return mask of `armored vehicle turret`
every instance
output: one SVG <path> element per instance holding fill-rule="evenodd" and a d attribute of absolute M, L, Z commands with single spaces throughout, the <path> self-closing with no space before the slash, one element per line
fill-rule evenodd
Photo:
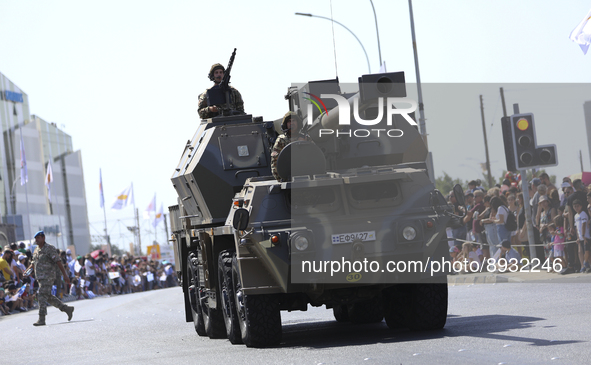
<path fill-rule="evenodd" d="M 271 172 L 271 152 L 278 135 L 277 123 L 248 115 L 222 116 L 202 121 L 192 139 L 188 141 L 171 179 L 178 195 L 178 205 L 169 208 L 185 301 L 186 320 L 194 323 L 197 333 L 215 338 L 226 337 L 232 342 L 254 347 L 273 346 L 281 341 L 281 310 L 307 310 L 309 305 L 331 308 L 336 320 L 363 323 L 385 321 L 390 328 L 435 329 L 445 326 L 447 311 L 446 263 L 449 270 L 446 228 L 454 210 L 429 180 L 426 164 L 427 150 L 411 115 L 417 103 L 407 97 L 403 72 L 361 76 L 357 85 L 342 85 L 335 79 L 290 86 L 286 96 L 290 110 L 299 116 L 304 125 L 300 132 L 303 137 L 281 149 L 277 159 L 277 171 L 282 181 L 275 180 Z M 460 201 L 464 194 L 459 186 L 454 189 Z"/>

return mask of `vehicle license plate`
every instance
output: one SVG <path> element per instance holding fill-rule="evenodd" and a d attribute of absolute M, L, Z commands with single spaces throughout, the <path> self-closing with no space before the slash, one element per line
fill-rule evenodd
<path fill-rule="evenodd" d="M 350 243 L 354 241 L 359 240 L 363 242 L 374 241 L 376 240 L 376 236 L 375 231 L 367 231 L 363 232 L 359 232 L 347 233 L 332 235 L 332 244 L 337 244 Z"/>

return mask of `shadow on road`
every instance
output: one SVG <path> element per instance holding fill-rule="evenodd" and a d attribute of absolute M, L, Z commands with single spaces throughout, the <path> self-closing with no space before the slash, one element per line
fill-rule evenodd
<path fill-rule="evenodd" d="M 509 335 L 503 333 L 511 330 L 522 329 L 533 327 L 535 322 L 545 320 L 544 318 L 521 316 L 499 315 L 467 316 L 469 317 L 449 315 L 445 328 L 441 330 L 416 332 L 407 330 L 390 330 L 384 322 L 374 324 L 358 325 L 333 321 L 295 323 L 283 323 L 283 334 L 282 347 L 302 347 L 321 348 L 382 343 L 408 342 L 453 337 L 477 337 L 508 341 L 517 341 L 528 343 L 533 346 L 553 346 L 581 342 L 576 340 L 568 341 L 550 341 L 542 339 Z"/>
<path fill-rule="evenodd" d="M 84 322 L 90 322 L 95 320 L 93 319 L 87 319 L 85 320 L 75 320 L 69 321 L 50 324 L 51 325 L 59 325 L 70 324 Z"/>

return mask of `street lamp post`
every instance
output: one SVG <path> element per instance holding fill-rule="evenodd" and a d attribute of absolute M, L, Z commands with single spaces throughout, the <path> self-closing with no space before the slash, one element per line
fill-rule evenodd
<path fill-rule="evenodd" d="M 379 55 L 380 66 L 381 68 L 383 64 L 382 62 L 381 51 L 379 34 L 377 21 L 377 17 L 374 5 L 372 0 L 370 0 L 370 1 L 374 15 L 374 17 L 376 29 L 377 38 Z"/>
<path fill-rule="evenodd" d="M 328 20 L 333 22 L 341 26 L 351 33 L 359 43 L 361 46 L 365 55 L 368 67 L 368 71 L 371 75 L 371 69 L 369 59 L 366 51 L 365 48 L 362 43 L 356 35 L 347 27 L 341 23 L 333 19 L 327 17 L 321 16 L 316 15 L 308 13 L 302 13 L 296 12 L 295 15 L 305 16 L 310 17 L 314 17 Z M 381 56 L 380 54 L 380 58 L 381 60 Z"/>

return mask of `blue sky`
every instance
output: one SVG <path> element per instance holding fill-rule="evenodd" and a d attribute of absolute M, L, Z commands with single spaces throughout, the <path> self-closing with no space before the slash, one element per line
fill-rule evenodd
<path fill-rule="evenodd" d="M 231 82 L 242 94 L 247 112 L 271 120 L 281 117 L 288 108 L 283 96 L 291 83 L 334 78 L 335 68 L 331 22 L 323 19 L 294 16 L 295 11 L 331 17 L 330 0 L 288 2 L 266 1 L 217 1 L 214 6 L 202 1 L 80 1 L 0 0 L 0 71 L 29 95 L 31 113 L 60 126 L 73 137 L 74 147 L 82 150 L 91 232 L 98 235 L 104 220 L 98 197 L 98 174 L 102 167 L 106 201 L 110 201 L 133 180 L 137 205 L 141 213 L 155 193 L 165 207 L 177 201 L 170 179 L 186 140 L 191 138 L 197 126 L 197 97 L 210 83 L 206 75 L 212 63 L 227 63 L 233 47 L 238 49 Z M 505 86 L 509 110 L 513 102 L 520 102 L 522 112 L 535 112 L 539 144 L 557 143 L 560 165 L 549 172 L 559 175 L 579 172 L 578 149 L 582 149 L 584 169 L 591 170 L 581 102 L 591 99 L 591 95 L 552 83 L 591 83 L 590 60 L 567 36 L 589 11 L 591 3 L 584 1 L 415 1 L 413 3 L 422 83 L 466 83 L 478 85 L 458 102 L 457 119 L 440 113 L 437 95 L 424 94 L 430 148 L 434 156 L 436 176 L 446 173 L 465 179 L 480 177 L 479 164 L 485 161 L 478 96 L 483 94 L 493 172 L 498 176 L 505 166 L 499 120 L 501 113 L 497 86 Z M 375 0 L 382 52 L 388 71 L 406 71 L 407 82 L 415 82 L 415 76 L 407 1 Z M 379 69 L 379 62 L 374 17 L 369 1 L 332 1 L 332 17 L 350 28 L 366 47 L 373 73 Z M 367 62 L 357 41 L 342 27 L 334 25 L 339 80 L 354 83 L 359 75 L 367 73 Z M 133 217 L 131 207 L 119 212 L 107 211 L 108 222 Z M 538 86 L 524 87 L 522 83 L 545 83 L 554 91 L 546 93 Z M 550 99 L 555 90 L 564 100 Z"/>

